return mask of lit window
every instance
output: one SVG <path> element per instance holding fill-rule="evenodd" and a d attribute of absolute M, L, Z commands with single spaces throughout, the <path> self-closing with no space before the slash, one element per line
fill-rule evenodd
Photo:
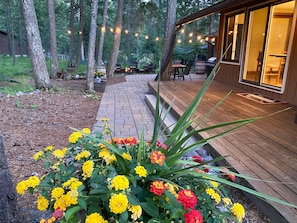
<path fill-rule="evenodd" d="M 240 52 L 242 37 L 244 22 L 244 18 L 245 14 L 243 13 L 238 13 L 240 14 L 235 14 L 226 17 L 226 29 L 225 27 L 226 32 L 225 33 L 224 52 L 228 49 L 228 50 L 225 56 L 223 59 L 225 61 L 235 62 L 239 62 Z M 230 46 L 229 50 L 228 48 Z"/>

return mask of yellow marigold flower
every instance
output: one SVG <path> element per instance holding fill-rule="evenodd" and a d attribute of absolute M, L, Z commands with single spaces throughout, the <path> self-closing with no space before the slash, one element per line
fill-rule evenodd
<path fill-rule="evenodd" d="M 62 185 L 64 188 L 67 187 L 71 190 L 77 190 L 80 185 L 81 187 L 82 183 L 82 182 L 75 178 L 72 178 L 70 179 L 62 184 Z"/>
<path fill-rule="evenodd" d="M 126 211 L 126 210 L 128 206 L 128 200 L 126 196 L 127 195 L 121 194 L 116 194 L 112 196 L 109 201 L 109 205 L 110 211 L 114 213 L 115 214 L 120 214 Z"/>
<path fill-rule="evenodd" d="M 245 211 L 243 206 L 239 203 L 235 203 L 232 207 L 231 210 L 232 214 L 237 218 L 239 222 L 241 222 L 245 215 Z"/>
<path fill-rule="evenodd" d="M 59 208 L 60 210 L 65 211 L 66 211 L 66 204 L 64 199 L 65 195 L 61 196 L 60 198 L 56 199 L 55 203 L 54 204 L 54 208 L 55 210 Z"/>
<path fill-rule="evenodd" d="M 133 160 L 132 159 L 132 156 L 129 154 L 125 152 L 122 154 L 122 156 L 123 158 L 129 161 Z"/>
<path fill-rule="evenodd" d="M 214 188 L 218 188 L 219 185 L 218 182 L 212 181 L 210 182 L 211 184 Z"/>
<path fill-rule="evenodd" d="M 217 204 L 220 203 L 221 199 L 220 195 L 217 193 L 216 193 L 212 195 L 212 199 L 215 200 L 215 201 Z"/>
<path fill-rule="evenodd" d="M 102 148 L 102 149 L 99 153 L 99 157 L 104 159 L 104 160 L 108 165 L 115 161 L 116 161 L 116 156 L 110 153 L 107 148 Z"/>
<path fill-rule="evenodd" d="M 43 154 L 43 151 L 38 151 L 40 152 L 35 153 L 33 157 L 35 161 L 36 160 L 37 160 L 41 158 Z"/>
<path fill-rule="evenodd" d="M 215 200 L 216 203 L 219 203 L 221 200 L 221 198 L 219 194 L 215 192 L 212 188 L 208 188 L 207 187 L 206 192 L 213 200 Z"/>
<path fill-rule="evenodd" d="M 116 190 L 124 190 L 128 188 L 129 186 L 129 180 L 125 177 L 127 176 L 121 175 L 117 175 L 119 176 L 116 176 L 112 179 L 111 184 L 111 188 L 114 188 Z"/>
<path fill-rule="evenodd" d="M 177 195 L 176 190 L 178 190 L 178 187 L 173 185 L 169 183 L 165 183 L 165 186 L 168 191 L 176 197 L 178 197 L 178 193 Z"/>
<path fill-rule="evenodd" d="M 56 199 L 61 197 L 64 193 L 64 189 L 60 187 L 56 187 L 58 188 L 54 188 L 51 193 L 52 198 Z"/>
<path fill-rule="evenodd" d="M 132 212 L 131 218 L 135 221 L 136 220 L 141 217 L 142 213 L 142 209 L 140 205 L 134 206 L 135 205 L 131 205 L 128 210 L 131 212 Z"/>
<path fill-rule="evenodd" d="M 28 187 L 32 187 L 33 188 L 37 187 L 40 183 L 40 179 L 36 176 L 31 176 L 27 181 L 27 183 Z"/>
<path fill-rule="evenodd" d="M 107 118 L 101 118 L 101 121 L 104 122 L 109 122 L 109 119 Z"/>
<path fill-rule="evenodd" d="M 116 162 L 116 157 L 113 153 L 112 155 L 105 157 L 104 159 L 107 164 L 108 165 L 114 162 L 115 160 Z"/>
<path fill-rule="evenodd" d="M 138 167 L 134 167 L 136 168 L 134 169 L 136 173 L 136 175 L 137 173 L 139 177 L 146 177 L 147 176 L 147 172 L 145 168 L 142 166 L 136 166 Z"/>
<path fill-rule="evenodd" d="M 93 213 L 90 215 L 88 215 L 85 221 L 85 223 L 108 223 L 108 221 L 107 220 L 103 220 L 105 219 L 98 213 Z"/>
<path fill-rule="evenodd" d="M 40 223 L 46 223 L 46 221 L 43 217 L 40 221 Z"/>
<path fill-rule="evenodd" d="M 92 155 L 91 154 L 89 151 L 85 150 L 79 153 L 75 156 L 75 160 L 79 160 L 83 158 L 88 158 Z"/>
<path fill-rule="evenodd" d="M 83 128 L 82 131 L 83 133 L 88 135 L 91 134 L 91 130 L 88 128 Z"/>
<path fill-rule="evenodd" d="M 44 196 L 40 195 L 39 196 L 37 202 L 37 206 L 38 210 L 43 211 L 44 211 L 48 208 L 49 202 Z"/>
<path fill-rule="evenodd" d="M 68 192 L 67 193 L 64 198 L 65 198 L 66 202 L 65 202 L 67 206 L 68 207 L 72 205 L 74 205 L 78 203 L 77 196 L 78 198 L 78 192 L 75 190 L 71 190 Z"/>
<path fill-rule="evenodd" d="M 17 193 L 21 195 L 23 195 L 28 188 L 27 181 L 21 181 L 17 184 L 16 189 Z"/>
<path fill-rule="evenodd" d="M 102 144 L 98 145 L 101 147 L 101 150 L 98 155 L 100 158 L 104 158 L 105 156 L 109 156 L 110 154 L 110 153 L 106 147 L 104 147 L 106 146 Z"/>
<path fill-rule="evenodd" d="M 93 169 L 94 165 L 93 161 L 89 160 L 90 161 L 87 161 L 83 164 L 82 169 L 84 178 L 90 178 L 93 172 Z"/>
<path fill-rule="evenodd" d="M 47 223 L 51 223 L 55 222 L 56 219 L 53 215 L 51 218 L 47 220 Z"/>
<path fill-rule="evenodd" d="M 63 148 L 62 150 L 58 149 L 54 151 L 53 152 L 53 156 L 59 159 L 63 159 L 65 156 L 67 149 L 68 148 Z"/>
<path fill-rule="evenodd" d="M 222 200 L 225 206 L 226 205 L 227 206 L 232 204 L 232 202 L 230 198 L 223 198 Z"/>
<path fill-rule="evenodd" d="M 47 146 L 45 149 L 45 151 L 52 151 L 54 147 L 52 146 Z"/>
<path fill-rule="evenodd" d="M 78 139 L 82 137 L 82 133 L 80 132 L 73 132 L 69 137 L 69 139 L 68 139 L 70 143 L 76 143 Z"/>

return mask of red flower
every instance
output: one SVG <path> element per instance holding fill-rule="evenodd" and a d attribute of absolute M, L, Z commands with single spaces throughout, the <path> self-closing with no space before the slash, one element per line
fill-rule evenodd
<path fill-rule="evenodd" d="M 138 143 L 137 142 L 136 138 L 132 137 L 127 137 L 129 138 L 125 138 L 123 141 L 125 142 L 122 144 L 130 144 L 128 145 L 132 146 L 134 145 Z"/>
<path fill-rule="evenodd" d="M 151 183 L 150 188 L 150 192 L 151 192 L 159 196 L 161 196 L 165 190 L 166 188 L 165 189 L 165 184 L 161 181 L 155 181 Z"/>
<path fill-rule="evenodd" d="M 59 219 L 63 217 L 64 216 L 64 212 L 59 208 L 58 208 L 54 211 L 53 216 L 57 219 Z"/>
<path fill-rule="evenodd" d="M 204 162 L 203 161 L 202 157 L 198 155 L 195 155 L 191 158 L 193 158 L 193 161 L 200 163 Z"/>
<path fill-rule="evenodd" d="M 163 143 L 161 143 L 161 142 L 157 140 L 156 145 L 158 147 L 160 147 L 164 149 L 165 151 L 167 149 L 167 145 Z"/>
<path fill-rule="evenodd" d="M 188 209 L 193 208 L 196 206 L 197 202 L 197 198 L 193 191 L 186 189 L 185 190 L 181 190 L 178 192 L 178 196 L 177 200 L 183 205 L 184 209 Z"/>
<path fill-rule="evenodd" d="M 187 213 L 184 214 L 185 222 L 188 223 L 203 223 L 203 217 L 199 210 L 193 210 L 195 209 L 191 210 Z"/>
<path fill-rule="evenodd" d="M 162 152 L 158 151 L 153 151 L 150 156 L 151 162 L 152 163 L 154 164 L 155 163 L 161 166 L 162 166 L 164 161 L 165 161 L 165 156 Z"/>
<path fill-rule="evenodd" d="M 220 168 L 222 169 L 222 174 L 227 176 L 227 180 L 228 179 L 234 182 L 236 178 L 236 176 L 234 174 L 230 173 L 223 172 L 225 171 L 223 170 L 228 170 L 228 169 L 224 167 Z"/>

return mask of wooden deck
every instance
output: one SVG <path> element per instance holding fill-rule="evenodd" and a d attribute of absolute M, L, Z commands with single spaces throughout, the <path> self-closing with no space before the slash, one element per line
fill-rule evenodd
<path fill-rule="evenodd" d="M 289 110 L 269 117 L 266 117 L 256 122 L 249 124 L 222 138 L 208 142 L 212 155 L 220 155 L 222 156 L 229 155 L 225 161 L 239 173 L 267 181 L 274 181 L 270 183 L 258 181 L 245 181 L 241 180 L 240 183 L 250 186 L 260 192 L 283 200 L 291 203 L 297 206 L 297 126 L 294 122 L 297 111 L 296 107 Z M 214 81 L 201 102 L 196 112 L 197 115 L 204 115 L 223 97 L 231 90 L 232 92 L 225 102 L 216 109 L 203 124 L 203 127 L 244 118 L 265 116 L 290 106 L 289 104 L 267 105 L 263 105 L 241 97 L 235 94 L 242 91 Z M 174 98 L 175 98 L 172 108 L 177 114 L 181 115 L 197 93 L 203 83 L 202 81 L 169 81 L 160 83 L 161 94 L 161 98 L 171 105 Z M 297 209 L 292 208 L 273 202 L 268 205 L 260 199 L 254 199 L 254 201 L 270 218 L 274 222 L 284 222 L 297 223 Z M 157 86 L 157 82 L 153 82 L 148 85 L 156 92 Z M 201 133 L 201 137 L 206 138 L 216 132 Z"/>

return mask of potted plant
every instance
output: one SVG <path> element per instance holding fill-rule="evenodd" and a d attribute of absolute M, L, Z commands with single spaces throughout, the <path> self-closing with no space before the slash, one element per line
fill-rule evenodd
<path fill-rule="evenodd" d="M 104 76 L 105 76 L 105 72 L 96 70 L 94 73 L 94 82 L 97 83 L 101 83 L 103 75 Z"/>

